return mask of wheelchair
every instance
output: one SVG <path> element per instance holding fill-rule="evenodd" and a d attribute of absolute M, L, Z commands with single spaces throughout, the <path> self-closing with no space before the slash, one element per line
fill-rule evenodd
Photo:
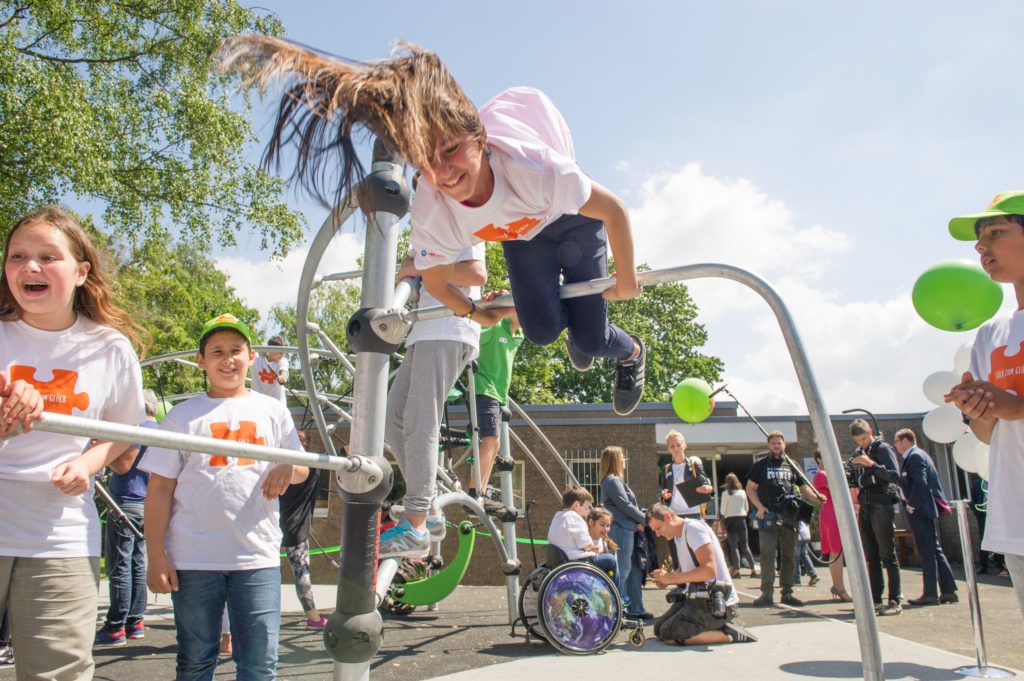
<path fill-rule="evenodd" d="M 527 642 L 533 637 L 546 641 L 559 651 L 567 654 L 582 655 L 600 652 L 610 645 L 621 630 L 630 630 L 629 643 L 636 648 L 644 646 L 645 638 L 642 620 L 625 617 L 621 598 L 613 579 L 598 567 L 588 562 L 568 560 L 564 552 L 549 543 L 545 562 L 528 573 L 519 594 L 518 611 L 519 617 L 511 628 L 514 637 L 516 624 L 522 624 L 526 631 Z"/>

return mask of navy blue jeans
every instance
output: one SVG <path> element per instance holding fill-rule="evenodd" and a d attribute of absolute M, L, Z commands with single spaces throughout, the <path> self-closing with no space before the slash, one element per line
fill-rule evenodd
<path fill-rule="evenodd" d="M 633 559 L 635 532 L 633 528 L 623 528 L 613 524 L 609 534 L 611 538 L 619 547 L 617 555 L 618 567 L 616 575 L 616 584 L 625 603 L 627 612 L 633 614 L 641 614 L 645 610 L 642 598 L 642 592 L 641 575 L 633 564 Z"/>
<path fill-rule="evenodd" d="M 139 539 L 121 522 L 117 520 L 113 513 L 108 513 L 105 532 L 105 566 L 109 581 L 110 604 L 106 615 L 105 626 L 109 632 L 113 632 L 141 621 L 145 613 L 147 604 L 146 569 L 146 545 L 144 539 Z M 122 503 L 121 507 L 127 517 L 139 530 L 143 531 L 144 513 L 144 503 Z"/>
<path fill-rule="evenodd" d="M 607 303 L 600 294 L 565 300 L 559 298 L 559 285 L 607 277 L 607 239 L 603 223 L 580 215 L 565 215 L 544 228 L 531 241 L 517 240 L 502 242 L 510 284 L 515 300 L 520 323 L 526 337 L 533 343 L 547 345 L 555 341 L 564 329 L 569 329 L 574 347 L 587 356 L 626 359 L 633 353 L 634 345 L 628 334 L 607 320 Z"/>
<path fill-rule="evenodd" d="M 176 660 L 176 681 L 212 681 L 217 663 L 224 607 L 228 609 L 233 646 L 232 656 L 235 663 L 237 681 L 264 681 L 276 678 L 280 624 L 281 575 L 278 567 L 251 570 L 219 571 L 178 570 L 179 590 L 172 593 L 178 648 Z"/>
<path fill-rule="evenodd" d="M 923 597 L 938 597 L 937 586 L 942 595 L 956 593 L 956 586 L 950 566 L 939 541 L 936 520 L 925 516 L 918 512 L 909 514 L 911 530 L 921 558 L 923 581 Z"/>

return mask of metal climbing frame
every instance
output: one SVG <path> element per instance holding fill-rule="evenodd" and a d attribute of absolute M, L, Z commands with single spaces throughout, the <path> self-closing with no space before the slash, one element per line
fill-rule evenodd
<path fill-rule="evenodd" d="M 376 605 L 397 567 L 397 560 L 384 560 L 377 572 L 378 514 L 392 484 L 392 468 L 382 453 L 389 356 L 416 319 L 438 318 L 452 313 L 441 307 L 406 312 L 402 308 L 409 294 L 400 286 L 393 291 L 398 221 L 407 211 L 410 199 L 401 164 L 377 143 L 371 173 L 356 192 L 368 217 L 361 306 L 348 325 L 349 344 L 357 353 L 350 453 L 347 457 L 300 453 L 49 414 L 35 427 L 43 431 L 82 434 L 110 440 L 308 465 L 336 470 L 344 506 L 337 604 L 324 633 L 325 647 L 335 660 L 334 679 L 369 679 L 369 663 L 381 646 L 384 625 Z M 643 286 L 701 278 L 724 278 L 743 284 L 763 297 L 777 318 L 798 377 L 827 473 L 835 480 L 843 477 L 839 448 L 821 394 L 791 316 L 778 294 L 764 280 L 740 268 L 719 264 L 701 264 L 641 273 L 638 278 Z M 849 565 L 865 681 L 882 681 L 884 675 L 877 629 L 864 560 L 855 558 Z M 297 311 L 298 320 L 308 320 L 309 289 L 316 283 L 316 266 L 334 233 L 356 208 L 347 199 L 316 235 L 302 275 Z M 863 553 L 849 490 L 840 484 L 833 492 L 841 537 L 849 555 L 862 558 Z M 299 353 L 306 385 L 313 386 L 308 335 L 320 333 L 314 324 L 298 324 Z M 562 299 L 599 293 L 614 284 L 612 277 L 562 286 Z M 505 543 L 496 539 L 505 574 L 514 579 L 519 562 L 509 556 L 514 549 L 514 527 L 506 526 Z M 493 525 L 481 506 L 464 494 L 441 495 L 444 502 L 457 501 L 477 514 L 495 535 Z M 313 411 L 325 445 L 333 450 L 326 421 L 318 408 Z M 509 295 L 485 305 L 499 308 L 513 303 Z M 314 389 L 310 404 L 320 404 Z M 512 470 L 498 469 L 505 480 Z M 503 492 L 511 493 L 511 485 L 502 484 Z M 502 500 L 511 505 L 510 495 Z"/>

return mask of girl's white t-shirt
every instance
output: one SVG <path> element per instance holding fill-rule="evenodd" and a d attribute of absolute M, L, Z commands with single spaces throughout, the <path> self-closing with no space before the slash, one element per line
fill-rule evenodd
<path fill-rule="evenodd" d="M 145 419 L 141 371 L 136 353 L 127 338 L 117 331 L 80 315 L 71 328 L 61 331 L 43 331 L 20 321 L 0 322 L 0 370 L 6 371 L 12 380 L 27 380 L 45 397 L 45 411 L 136 426 Z M 0 551 L 0 555 L 20 557 L 72 557 L 99 556 L 101 544 L 100 524 L 91 490 L 79 496 L 67 496 L 50 482 L 51 470 L 75 458 L 87 449 L 91 438 L 35 431 L 0 442 Z"/>
<path fill-rule="evenodd" d="M 543 93 L 533 88 L 517 87 L 502 92 L 480 109 L 480 117 L 486 131 L 490 165 L 494 174 L 495 187 L 490 198 L 483 206 L 470 207 L 446 197 L 422 177 L 413 202 L 410 242 L 418 270 L 453 263 L 463 248 L 484 241 L 529 240 L 536 236 L 544 227 L 565 214 L 577 214 L 590 197 L 592 182 L 577 165 L 570 131 L 559 111 Z"/>
<path fill-rule="evenodd" d="M 470 359 L 474 359 L 479 355 L 480 324 L 469 319 L 451 315 L 437 319 L 419 321 L 414 324 L 405 341 L 407 348 L 420 341 L 439 340 L 452 340 L 461 342 L 474 348 Z M 457 257 L 456 262 L 473 261 L 484 261 L 486 256 L 484 243 L 480 243 L 474 246 L 464 248 Z M 427 308 L 442 305 L 439 301 L 427 291 L 426 286 L 420 286 L 418 308 Z M 460 287 L 463 293 L 473 300 L 480 298 L 480 286 Z"/>
<path fill-rule="evenodd" d="M 138 468 L 177 481 L 165 541 L 169 559 L 176 569 L 201 570 L 244 570 L 278 566 L 281 537 L 278 500 L 263 498 L 261 486 L 266 475 L 275 463 L 150 447 Z M 281 403 L 264 395 L 250 392 L 245 397 L 216 399 L 202 394 L 176 405 L 161 424 L 161 430 L 296 450 L 302 450 L 291 415 Z"/>
<path fill-rule="evenodd" d="M 287 357 L 283 357 L 276 361 L 270 362 L 263 353 L 258 353 L 251 369 L 251 386 L 253 391 L 266 395 L 285 404 L 285 386 L 278 381 L 278 377 L 289 369 Z"/>
<path fill-rule="evenodd" d="M 983 550 L 1024 556 L 1024 495 L 1020 495 L 1019 486 L 1024 477 L 1024 420 L 1009 420 L 999 419 L 990 441 L 989 474 L 988 513 L 982 545 Z M 1019 310 L 1010 315 L 991 320 L 979 328 L 973 345 L 970 370 L 975 379 L 988 381 L 1001 388 L 1020 396 L 1024 396 L 1024 311 Z"/>
<path fill-rule="evenodd" d="M 746 495 L 742 490 L 731 489 L 721 496 L 721 515 L 726 518 L 737 517 L 746 517 L 748 513 L 748 503 Z"/>

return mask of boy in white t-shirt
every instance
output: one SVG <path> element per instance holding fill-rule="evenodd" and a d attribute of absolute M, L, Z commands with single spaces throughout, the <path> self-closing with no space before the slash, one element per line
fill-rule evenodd
<path fill-rule="evenodd" d="M 257 354 L 252 367 L 251 387 L 254 392 L 266 395 L 286 405 L 285 385 L 288 378 L 288 370 L 289 366 L 284 352 L 276 352 L 268 351 L 262 354 Z M 267 345 L 280 347 L 286 345 L 285 339 L 278 334 L 268 339 Z"/>
<path fill-rule="evenodd" d="M 562 493 L 562 510 L 555 513 L 550 524 L 547 538 L 549 543 L 562 550 L 570 561 L 583 560 L 595 564 L 610 575 L 614 575 L 616 570 L 616 560 L 613 554 L 600 552 L 601 548 L 591 536 L 587 520 L 593 505 L 593 496 L 584 488 L 578 485 L 571 485 Z"/>
<path fill-rule="evenodd" d="M 222 616 L 226 603 L 229 614 L 238 678 L 271 680 L 276 674 L 280 616 L 280 578 L 278 498 L 289 485 L 303 481 L 309 472 L 305 467 L 151 447 L 140 467 L 151 474 L 145 509 L 149 589 L 157 593 L 172 593 L 177 634 L 177 678 L 212 678 L 217 662 Z M 245 377 L 255 357 L 248 326 L 228 313 L 208 321 L 202 330 L 197 361 L 208 377 L 210 388 L 206 393 L 174 406 L 163 422 L 160 429 L 267 446 L 302 450 L 291 416 L 281 403 L 245 389 Z"/>
<path fill-rule="evenodd" d="M 1024 614 L 1024 523 L 1024 498 L 1017 489 L 1024 476 L 1024 190 L 998 193 L 984 212 L 952 218 L 948 229 L 955 239 L 974 242 L 982 266 L 994 282 L 1013 284 L 1018 310 L 988 321 L 980 327 L 972 347 L 970 370 L 962 375 L 962 383 L 952 388 L 946 399 L 962 411 L 974 434 L 982 441 L 990 444 L 988 515 L 981 549 L 1004 554 L 1020 607 Z"/>

